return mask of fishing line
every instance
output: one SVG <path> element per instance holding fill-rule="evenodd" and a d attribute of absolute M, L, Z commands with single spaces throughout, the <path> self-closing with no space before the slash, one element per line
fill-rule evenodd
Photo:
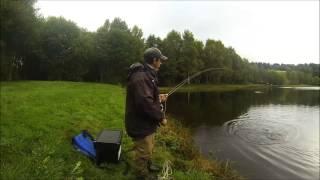
<path fill-rule="evenodd" d="M 194 78 L 202 74 L 202 73 L 211 71 L 216 70 L 225 70 L 225 68 L 209 68 L 204 70 L 203 70 L 194 74 L 191 76 L 190 76 L 182 81 L 170 90 L 167 94 L 169 96 L 175 92 L 181 87 L 188 82 Z"/>
<path fill-rule="evenodd" d="M 190 76 L 182 81 L 174 87 L 167 93 L 167 97 L 168 97 L 175 92 L 181 87 L 187 83 L 188 82 L 189 82 L 194 78 L 202 74 L 203 73 L 215 70 L 226 70 L 226 68 L 209 68 L 204 70 L 203 70 L 196 73 L 191 76 Z M 166 109 L 166 102 L 165 100 L 164 104 L 165 105 L 161 104 L 162 107 L 161 107 L 164 114 L 164 118 L 165 117 Z"/>
<path fill-rule="evenodd" d="M 192 75 L 182 81 L 174 87 L 167 93 L 167 97 L 168 97 L 175 92 L 181 87 L 188 82 L 194 78 L 202 74 L 202 73 L 211 71 L 216 70 L 226 70 L 226 68 L 210 68 L 203 70 Z M 163 166 L 162 169 L 162 176 L 158 177 L 158 179 L 162 180 L 169 179 L 169 178 L 172 174 L 171 162 L 170 161 L 166 161 Z M 163 105 L 161 102 L 161 107 L 163 114 L 164 112 L 164 117 L 166 117 L 166 102 L 168 101 L 164 101 Z"/>

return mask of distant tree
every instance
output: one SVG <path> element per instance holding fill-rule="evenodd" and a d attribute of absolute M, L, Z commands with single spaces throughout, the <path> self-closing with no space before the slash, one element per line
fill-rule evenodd
<path fill-rule="evenodd" d="M 131 44 L 134 48 L 135 50 L 132 52 L 135 54 L 132 54 L 132 62 L 135 61 L 141 61 L 143 60 L 144 44 L 143 32 L 142 31 L 139 27 L 135 25 L 131 30 L 132 42 L 132 44 Z"/>
<path fill-rule="evenodd" d="M 169 58 L 167 62 L 163 64 L 160 70 L 159 77 L 161 83 L 164 84 L 173 84 L 178 81 L 177 76 L 178 76 L 177 67 L 177 66 L 182 54 L 182 39 L 180 33 L 179 33 L 175 31 L 170 31 L 167 35 L 162 44 L 163 44 L 162 52 Z"/>
<path fill-rule="evenodd" d="M 197 65 L 197 69 L 199 69 L 195 71 L 198 71 L 202 70 L 207 67 L 204 66 L 203 58 L 204 54 L 204 43 L 203 45 L 202 41 L 196 40 L 195 39 L 194 46 L 196 50 L 196 53 L 195 62 Z M 201 81 L 201 76 L 197 77 L 197 78 L 193 80 L 193 82 L 200 83 Z"/>
<path fill-rule="evenodd" d="M 186 30 L 183 34 L 182 48 L 181 49 L 182 55 L 178 62 L 177 63 L 177 70 L 181 79 L 191 75 L 196 72 L 199 71 L 202 66 L 202 63 L 199 58 L 200 56 L 200 52 L 198 52 L 198 50 L 196 46 L 196 40 L 195 40 L 193 35 L 190 31 Z"/>
<path fill-rule="evenodd" d="M 320 77 L 316 76 L 315 75 L 312 79 L 311 85 L 312 84 L 313 85 L 320 86 Z"/>
<path fill-rule="evenodd" d="M 316 76 L 320 77 L 320 64 L 316 64 L 313 63 L 309 64 L 309 65 L 312 72 L 312 76 Z"/>
<path fill-rule="evenodd" d="M 299 80 L 298 73 L 297 71 L 288 71 L 287 73 L 288 79 L 290 84 L 295 84 L 293 85 L 298 84 L 299 84 Z"/>
<path fill-rule="evenodd" d="M 21 79 L 38 80 L 47 80 L 48 75 L 47 68 L 47 64 L 43 62 L 46 58 L 46 56 L 43 50 L 42 44 L 41 43 L 42 39 L 41 38 L 41 34 L 44 29 L 45 19 L 41 17 L 37 17 L 39 18 L 34 22 L 35 29 L 35 33 L 33 35 L 32 39 L 28 48 L 28 51 L 24 59 L 22 68 L 21 69 Z"/>
<path fill-rule="evenodd" d="M 115 18 L 110 25 L 107 20 L 103 27 L 99 28 L 97 35 L 97 41 L 98 55 L 99 63 L 101 67 L 100 76 L 100 82 L 106 82 L 115 83 L 124 82 L 126 78 L 126 72 L 130 64 L 140 60 L 142 55 L 143 50 L 143 46 L 142 31 L 136 26 L 130 31 L 126 23 L 119 18 Z"/>
<path fill-rule="evenodd" d="M 162 41 L 160 37 L 156 37 L 155 35 L 149 35 L 147 39 L 146 40 L 145 45 L 145 49 L 148 48 L 152 47 L 156 47 L 160 49 L 162 49 Z"/>
<path fill-rule="evenodd" d="M 75 53 L 74 55 L 75 48 L 79 42 L 78 40 L 80 36 L 80 30 L 75 23 L 66 20 L 62 17 L 49 17 L 45 23 L 44 28 L 41 35 L 41 41 L 42 47 L 46 57 L 44 63 L 46 63 L 48 68 L 48 80 L 76 80 L 68 77 L 75 75 L 73 75 L 77 69 L 69 68 L 74 65 L 75 61 L 74 59 Z"/>
<path fill-rule="evenodd" d="M 108 63 L 108 55 L 105 50 L 109 48 L 108 37 L 109 39 L 110 23 L 107 19 L 103 25 L 104 26 L 99 27 L 97 31 L 97 33 L 95 37 L 95 46 L 96 58 L 97 58 L 95 62 L 92 66 L 91 68 L 91 72 L 98 72 L 96 76 L 97 77 L 99 82 L 103 82 L 107 75 L 106 75 Z"/>
<path fill-rule="evenodd" d="M 241 84 L 246 83 L 289 84 L 308 84 L 319 85 L 320 79 L 320 64 L 300 64 L 296 65 L 290 64 L 251 63 L 237 54 L 236 50 L 231 47 L 225 47 L 222 41 L 208 39 L 205 44 L 195 38 L 192 32 L 187 30 L 181 34 L 173 29 L 164 39 L 151 34 L 144 40 L 143 32 L 138 26 L 134 26 L 130 29 L 124 20 L 116 17 L 111 23 L 108 19 L 96 32 L 89 32 L 80 28 L 73 22 L 60 17 L 43 18 L 36 15 L 36 11 L 33 6 L 35 0 L 0 0 L 1 4 L 0 9 L 1 32 L 0 45 L 1 51 L 0 70 L 0 80 L 38 79 L 45 80 L 95 81 L 113 83 L 124 83 L 126 79 L 126 72 L 131 64 L 138 61 L 142 61 L 143 51 L 150 47 L 157 47 L 170 59 L 160 68 L 159 78 L 161 85 L 173 85 L 190 75 L 205 68 L 225 68 L 221 71 L 214 71 L 206 73 L 192 81 L 192 83 L 230 83 Z"/>
<path fill-rule="evenodd" d="M 0 62 L 1 68 L 1 80 L 11 80 L 20 79 L 19 75 L 28 55 L 32 49 L 33 45 L 33 40 L 36 34 L 36 28 L 37 18 L 35 13 L 35 9 L 33 8 L 34 0 L 18 0 L 14 1 L 10 0 L 0 0 L 0 18 L 1 28 L 0 49 L 1 47 L 0 54 L 1 58 Z"/>
<path fill-rule="evenodd" d="M 222 41 L 217 41 L 209 39 L 206 42 L 203 52 L 203 62 L 205 67 L 223 68 L 223 62 L 224 58 L 223 55 L 224 45 L 220 42 Z M 221 79 L 221 73 L 213 72 L 209 72 L 204 75 L 206 76 L 205 81 L 207 83 L 220 83 Z"/>
<path fill-rule="evenodd" d="M 85 80 L 84 79 L 84 77 L 89 71 L 90 64 L 95 60 L 94 47 L 94 34 L 89 32 L 84 31 L 86 30 L 81 30 L 80 35 L 77 39 L 75 39 L 72 45 L 72 50 L 70 55 L 70 59 L 66 62 L 66 68 L 65 66 L 66 72 L 66 80 L 79 81 Z"/>

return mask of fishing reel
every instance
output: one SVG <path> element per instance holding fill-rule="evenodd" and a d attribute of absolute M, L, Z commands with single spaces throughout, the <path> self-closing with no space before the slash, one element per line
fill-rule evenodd
<path fill-rule="evenodd" d="M 161 112 L 164 112 L 164 104 L 162 103 L 160 103 Z"/>

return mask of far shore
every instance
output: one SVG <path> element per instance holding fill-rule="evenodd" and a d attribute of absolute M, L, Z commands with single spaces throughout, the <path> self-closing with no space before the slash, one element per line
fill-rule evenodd
<path fill-rule="evenodd" d="M 177 91 L 180 92 L 201 92 L 220 91 L 233 91 L 243 89 L 254 89 L 252 90 L 259 89 L 263 89 L 273 87 L 315 87 L 311 85 L 302 85 L 304 84 L 298 85 L 280 85 L 260 84 L 212 84 L 208 85 L 200 84 L 186 84 L 178 89 Z M 166 93 L 173 89 L 174 87 L 175 86 L 169 87 L 170 86 L 166 86 L 164 87 L 160 87 L 160 92 L 162 93 Z"/>
<path fill-rule="evenodd" d="M 185 85 L 177 90 L 177 91 L 182 92 L 201 92 L 220 91 L 232 91 L 242 89 L 256 89 L 267 88 L 271 87 L 270 85 L 252 84 L 241 85 L 233 84 L 213 84 L 209 85 L 197 84 L 187 84 Z M 161 93 L 165 93 L 168 92 L 174 88 L 172 87 L 160 87 L 160 89 Z"/>

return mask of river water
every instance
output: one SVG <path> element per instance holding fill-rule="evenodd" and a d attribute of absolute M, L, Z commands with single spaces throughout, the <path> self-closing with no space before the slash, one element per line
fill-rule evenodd
<path fill-rule="evenodd" d="M 319 179 L 319 97 L 320 87 L 278 88 L 273 87 L 259 90 L 241 90 L 229 92 L 208 92 L 176 93 L 171 95 L 167 103 L 167 112 L 177 119 L 181 120 L 184 125 L 190 128 L 196 145 L 202 154 L 209 158 L 214 158 L 218 160 L 231 162 L 232 166 L 248 179 L 286 179 L 290 180 L 301 179 Z"/>

